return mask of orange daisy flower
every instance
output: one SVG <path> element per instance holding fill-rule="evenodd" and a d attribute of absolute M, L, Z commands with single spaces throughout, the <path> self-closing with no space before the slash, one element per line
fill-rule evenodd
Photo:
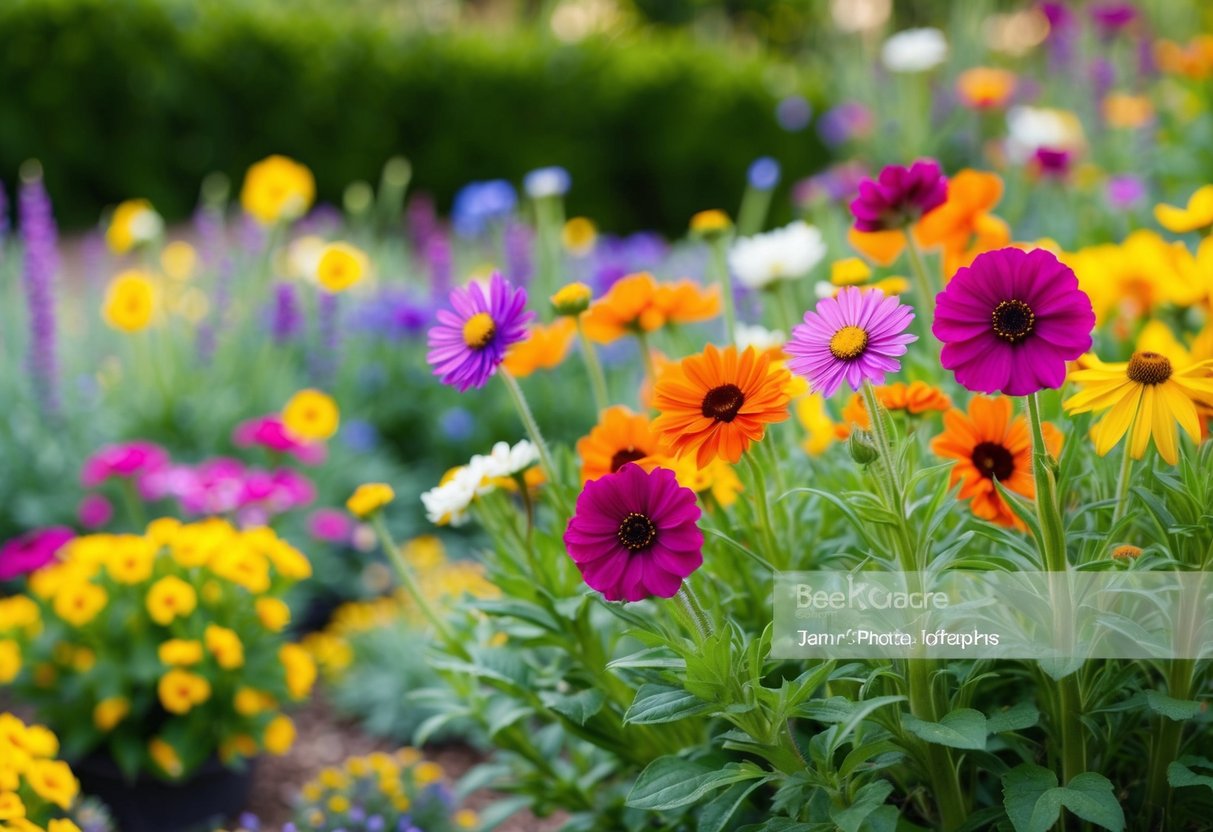
<path fill-rule="evenodd" d="M 659 284 L 650 273 L 638 273 L 626 276 L 615 282 L 607 293 L 592 304 L 585 314 L 582 321 L 586 337 L 598 343 L 610 343 L 628 334 L 653 332 L 669 324 L 686 323 L 711 319 L 720 313 L 720 299 L 717 287 L 705 289 L 688 279 L 674 284 Z"/>
<path fill-rule="evenodd" d="M 702 469 L 715 457 L 736 464 L 751 443 L 763 439 L 766 424 L 789 419 L 788 370 L 781 368 L 772 371 L 770 358 L 750 347 L 740 354 L 733 345 L 721 350 L 709 344 L 703 353 L 686 358 L 662 374 L 655 387 L 654 403 L 660 414 L 653 425 L 661 439 L 679 456 L 694 453 L 697 465 Z"/>
<path fill-rule="evenodd" d="M 995 488 L 995 479 L 1005 488 L 1029 499 L 1035 499 L 1035 487 L 1032 472 L 1032 444 L 1026 417 L 1012 418 L 1011 398 L 976 396 L 969 404 L 968 413 L 954 408 L 944 415 L 945 431 L 931 441 L 931 449 L 936 455 L 956 460 L 951 476 L 951 485 L 961 484 L 959 499 L 971 499 L 970 508 L 976 516 L 1007 527 L 1025 528 Z M 1042 428 L 1049 453 L 1056 456 L 1061 449 L 1062 435 L 1052 424 L 1045 423 Z"/>
<path fill-rule="evenodd" d="M 952 406 L 950 398 L 941 390 L 922 381 L 914 381 L 908 385 L 902 382 L 876 387 L 877 398 L 888 411 L 904 411 L 912 415 L 919 415 L 928 411 L 947 412 Z M 870 422 L 861 395 L 854 393 L 841 411 L 844 421 L 864 430 L 870 429 Z M 849 435 L 849 426 L 841 425 L 841 439 Z"/>
<path fill-rule="evenodd" d="M 978 254 L 1009 245 L 1011 241 L 1010 229 L 1006 222 L 990 213 L 1002 197 L 1003 185 L 1001 178 L 997 174 L 965 168 L 949 179 L 947 201 L 941 206 L 923 217 L 914 229 L 916 239 L 924 248 L 942 248 L 945 283 L 959 268 L 971 264 Z"/>
<path fill-rule="evenodd" d="M 567 355 L 576 334 L 576 323 L 573 318 L 563 317 L 548 325 L 533 325 L 526 339 L 511 346 L 503 362 L 504 369 L 517 379 L 527 377 L 539 369 L 550 369 L 559 365 Z"/>
<path fill-rule="evenodd" d="M 629 462 L 639 464 L 646 472 L 661 464 L 664 456 L 661 444 L 650 419 L 645 415 L 635 413 L 625 406 L 612 406 L 602 412 L 599 423 L 584 437 L 577 442 L 577 452 L 582 461 L 581 475 L 583 483 L 613 473 Z"/>

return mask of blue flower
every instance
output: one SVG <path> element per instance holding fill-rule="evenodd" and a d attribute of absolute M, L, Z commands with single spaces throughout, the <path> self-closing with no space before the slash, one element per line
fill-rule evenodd
<path fill-rule="evenodd" d="M 774 189 L 778 185 L 780 178 L 780 165 L 776 160 L 770 157 L 765 156 L 757 159 L 750 165 L 748 172 L 748 181 L 750 186 L 758 190 L 767 191 Z"/>
<path fill-rule="evenodd" d="M 495 223 L 507 217 L 517 205 L 517 195 L 512 185 L 504 179 L 469 183 L 456 194 L 452 208 L 452 224 L 458 234 L 465 237 L 479 236 Z"/>

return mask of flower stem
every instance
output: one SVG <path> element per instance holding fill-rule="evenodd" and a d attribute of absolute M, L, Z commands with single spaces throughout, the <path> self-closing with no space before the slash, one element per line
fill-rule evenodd
<path fill-rule="evenodd" d="M 911 268 L 920 296 L 919 308 L 925 313 L 922 317 L 928 328 L 934 315 L 935 294 L 933 288 L 933 283 L 927 270 L 921 252 L 910 228 L 906 227 L 903 232 L 906 240 L 906 249 Z"/>
<path fill-rule="evenodd" d="M 751 495 L 753 503 L 756 508 L 763 538 L 767 559 L 773 563 L 783 564 L 784 559 L 780 555 L 771 520 L 765 476 L 761 465 L 751 452 L 743 453 L 743 458 L 746 462 L 754 480 L 755 493 Z"/>
<path fill-rule="evenodd" d="M 1123 450 L 1123 457 L 1118 480 L 1116 502 L 1112 520 L 1114 524 L 1122 518 L 1127 508 L 1127 502 L 1132 465 L 1132 459 L 1128 440 Z"/>
<path fill-rule="evenodd" d="M 710 254 L 709 265 L 710 271 L 721 287 L 722 301 L 725 329 L 725 343 L 730 344 L 736 344 L 736 319 L 731 274 L 727 258 L 726 248 L 727 240 L 726 236 L 722 234 L 709 241 L 709 250 Z"/>
<path fill-rule="evenodd" d="M 698 599 L 688 582 L 684 580 L 675 596 L 692 624 L 692 628 L 697 635 L 700 643 L 704 641 L 711 636 L 712 629 L 709 620 Z"/>
<path fill-rule="evenodd" d="M 896 511 L 900 523 L 905 518 L 904 503 L 904 493 L 900 479 L 900 472 L 893 455 L 892 440 L 887 429 L 886 413 L 870 380 L 864 379 L 862 389 L 862 395 L 874 438 L 877 443 L 877 450 L 892 497 L 890 501 L 890 508 Z"/>
<path fill-rule="evenodd" d="M 645 369 L 646 374 L 651 384 L 656 385 L 656 371 L 652 356 L 647 333 L 643 330 L 637 328 L 636 336 Z"/>
<path fill-rule="evenodd" d="M 609 404 L 609 400 L 605 377 L 594 346 L 585 333 L 580 317 L 576 317 L 576 324 L 583 358 L 590 382 L 592 394 L 597 412 L 601 413 Z"/>
<path fill-rule="evenodd" d="M 387 528 L 382 512 L 376 512 L 372 520 L 372 525 L 385 552 L 403 586 L 424 616 L 434 628 L 436 633 L 451 651 L 467 659 L 466 649 L 450 629 L 447 623 L 437 613 L 421 591 L 413 573 Z"/>
<path fill-rule="evenodd" d="M 1033 441 L 1033 468 L 1036 492 L 1036 509 L 1041 532 L 1037 544 L 1047 572 L 1064 573 L 1069 569 L 1064 528 L 1054 473 L 1055 463 L 1051 458 L 1044 439 L 1043 426 L 1037 393 L 1031 393 L 1026 400 Z M 1071 673 L 1056 681 L 1058 711 L 1055 716 L 1060 726 L 1063 776 L 1063 785 L 1086 770 L 1085 738 L 1081 721 L 1082 700 L 1076 673 Z M 1069 629 L 1072 622 L 1065 618 L 1057 619 L 1070 607 L 1068 603 L 1053 603 L 1056 626 L 1063 632 Z M 1059 589 L 1051 583 L 1051 592 Z"/>
<path fill-rule="evenodd" d="M 558 472 L 535 418 L 516 379 L 507 372 L 503 371 L 499 373 L 514 403 L 520 419 L 537 450 L 541 464 L 559 508 L 567 514 L 567 507 L 565 503 Z"/>

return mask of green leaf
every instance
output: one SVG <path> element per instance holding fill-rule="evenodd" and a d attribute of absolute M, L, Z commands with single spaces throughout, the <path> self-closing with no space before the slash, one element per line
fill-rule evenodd
<path fill-rule="evenodd" d="M 859 832 L 866 819 L 882 806 L 893 789 L 893 784 L 886 780 L 877 780 L 862 787 L 856 794 L 854 801 L 847 808 L 831 810 L 830 817 L 842 832 Z"/>
<path fill-rule="evenodd" d="M 1169 765 L 1167 771 L 1169 784 L 1174 788 L 1203 785 L 1213 791 L 1213 761 L 1203 757 L 1191 756 L 1185 756 Z M 1200 774 L 1193 770 L 1193 767 L 1197 767 L 1212 774 Z"/>
<path fill-rule="evenodd" d="M 631 724 L 655 724 L 672 722 L 710 712 L 716 708 L 683 689 L 657 684 L 644 684 L 638 691 L 634 700 L 624 716 L 624 722 Z"/>
<path fill-rule="evenodd" d="M 590 688 L 571 695 L 562 694 L 554 692 L 547 692 L 542 695 L 542 700 L 548 708 L 580 725 L 584 725 L 587 721 L 601 710 L 605 701 L 605 695 L 600 689 Z"/>
<path fill-rule="evenodd" d="M 1055 773 L 1042 767 L 1025 763 L 1003 775 L 1004 807 L 1016 832 L 1048 832 L 1058 821 L 1063 807 L 1080 818 L 1112 832 L 1123 832 L 1125 825 L 1124 812 L 1115 795 L 1111 782 L 1104 776 L 1090 772 L 1077 775 L 1064 787 L 1059 787 Z"/>
<path fill-rule="evenodd" d="M 1194 718 L 1201 710 L 1201 703 L 1196 701 L 1189 701 L 1176 699 L 1156 691 L 1146 691 L 1146 702 L 1151 710 L 1173 721 L 1184 721 Z"/>
<path fill-rule="evenodd" d="M 769 776 L 755 781 L 736 783 L 717 796 L 703 808 L 698 819 L 697 832 L 723 832 L 728 829 L 733 817 L 752 792 L 764 783 L 769 781 Z"/>
<path fill-rule="evenodd" d="M 628 796 L 626 804 L 633 808 L 654 811 L 673 809 L 695 803 L 709 793 L 732 783 L 764 777 L 762 770 L 752 764 L 731 765 L 721 769 L 710 769 L 702 765 L 676 757 L 666 756 L 653 761 L 641 773 Z"/>
<path fill-rule="evenodd" d="M 973 709 L 964 708 L 949 712 L 939 723 L 922 720 L 909 714 L 903 715 L 902 724 L 907 730 L 929 743 L 960 749 L 985 750 L 988 732 L 987 721 L 985 715 Z"/>
<path fill-rule="evenodd" d="M 1038 723 L 1040 715 L 1038 709 L 1030 702 L 1025 701 L 987 716 L 986 728 L 989 734 L 995 734 L 1026 729 L 1034 726 Z"/>

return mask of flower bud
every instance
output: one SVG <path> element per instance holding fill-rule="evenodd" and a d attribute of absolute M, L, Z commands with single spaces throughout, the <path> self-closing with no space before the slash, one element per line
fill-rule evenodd
<path fill-rule="evenodd" d="M 867 465 L 875 461 L 878 457 L 878 450 L 869 442 L 866 432 L 853 429 L 848 440 L 848 450 L 853 460 L 862 465 Z"/>
<path fill-rule="evenodd" d="M 556 314 L 563 316 L 576 316 L 585 311 L 588 307 L 592 298 L 592 290 L 583 283 L 570 283 L 559 290 L 549 299 Z"/>

